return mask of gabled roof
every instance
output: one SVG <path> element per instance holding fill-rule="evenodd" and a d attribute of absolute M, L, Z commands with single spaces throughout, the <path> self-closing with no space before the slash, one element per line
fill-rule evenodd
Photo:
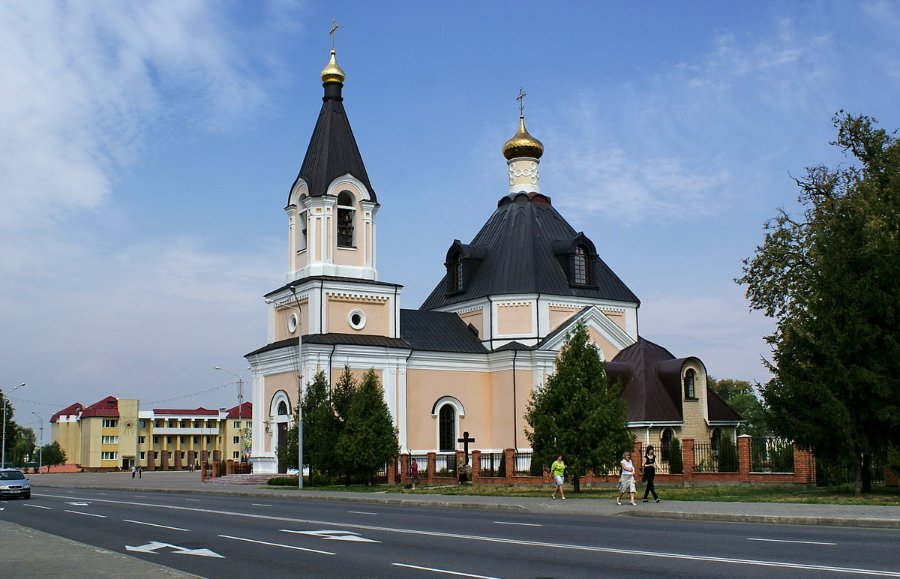
<path fill-rule="evenodd" d="M 488 353 L 486 349 L 476 335 L 456 313 L 418 310 L 400 309 L 400 323 L 401 337 L 412 349 L 422 351 L 436 351 L 460 353 Z"/>
<path fill-rule="evenodd" d="M 377 203 L 377 199 L 368 177 L 365 167 L 342 102 L 341 83 L 327 83 L 322 107 L 314 129 L 298 176 L 291 191 L 301 178 L 307 183 L 310 197 L 324 196 L 330 183 L 340 176 L 350 174 L 364 184 L 368 191 L 372 201 Z"/>
<path fill-rule="evenodd" d="M 449 292 L 447 276 L 442 279 L 424 302 L 420 309 L 429 310 L 494 295 L 533 293 L 548 295 L 601 299 L 639 304 L 638 298 L 598 256 L 594 256 L 590 286 L 571 286 L 560 259 L 561 248 L 567 247 L 578 239 L 586 239 L 583 235 L 575 231 L 551 204 L 549 197 L 534 193 L 519 193 L 501 198 L 496 210 L 467 247 L 479 257 L 478 263 L 467 272 L 463 290 L 455 293 Z"/>
<path fill-rule="evenodd" d="M 60 416 L 67 416 L 78 415 L 83 408 L 82 404 L 77 402 L 70 405 L 56 413 L 52 415 L 50 419 L 50 423 L 53 423 L 57 422 Z"/>
<path fill-rule="evenodd" d="M 117 418 L 119 417 L 119 413 L 117 403 L 117 399 L 113 396 L 109 396 L 82 410 L 81 419 L 92 417 Z"/>
<path fill-rule="evenodd" d="M 317 334 L 303 335 L 302 340 L 304 345 L 309 344 L 344 345 L 382 347 L 404 349 L 410 349 L 410 345 L 401 339 L 391 338 L 382 336 L 338 333 L 328 333 L 326 334 Z M 244 355 L 247 357 L 267 352 L 296 346 L 298 342 L 297 338 L 289 338 L 268 344 Z"/>
<path fill-rule="evenodd" d="M 226 415 L 226 419 L 247 419 L 252 418 L 252 403 L 248 402 L 245 402 L 230 409 Z"/>

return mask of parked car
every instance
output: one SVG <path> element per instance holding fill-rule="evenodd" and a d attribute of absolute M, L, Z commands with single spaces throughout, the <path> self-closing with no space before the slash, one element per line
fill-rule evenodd
<path fill-rule="evenodd" d="M 0 498 L 14 498 L 21 497 L 25 499 L 30 499 L 31 495 L 31 489 L 29 481 L 19 469 L 4 468 L 0 470 Z"/>

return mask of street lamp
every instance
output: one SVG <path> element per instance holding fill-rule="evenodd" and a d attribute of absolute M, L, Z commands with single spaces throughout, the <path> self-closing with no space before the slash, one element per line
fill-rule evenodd
<path fill-rule="evenodd" d="M 40 436 L 39 459 L 39 466 L 38 473 L 40 473 L 42 468 L 42 458 L 43 436 L 43 421 L 42 417 L 37 414 L 36 412 L 32 411 L 32 414 L 39 418 L 40 422 Z"/>
<path fill-rule="evenodd" d="M 0 453 L 0 468 L 6 468 L 6 450 L 7 442 L 6 437 L 7 415 L 8 397 L 4 395 L 3 419 L 2 442 L 2 453 Z M 10 392 L 12 392 L 26 385 L 24 382 L 19 385 L 11 389 Z"/>
<path fill-rule="evenodd" d="M 294 286 L 289 286 L 294 298 L 295 305 L 289 307 L 296 310 L 297 314 L 297 321 L 295 329 L 298 337 L 298 398 L 297 402 L 298 420 L 298 487 L 303 490 L 303 427 L 302 404 L 302 310 L 299 305 L 299 300 Z M 272 304 L 273 300 L 266 299 L 266 303 Z"/>
<path fill-rule="evenodd" d="M 243 391 L 243 380 L 242 376 L 233 371 L 224 368 L 216 365 L 215 370 L 225 372 L 237 378 L 238 386 L 238 399 L 239 403 L 238 407 L 239 421 L 240 454 L 241 462 L 245 462 L 244 447 L 245 449 L 244 438 L 244 425 L 242 417 Z"/>

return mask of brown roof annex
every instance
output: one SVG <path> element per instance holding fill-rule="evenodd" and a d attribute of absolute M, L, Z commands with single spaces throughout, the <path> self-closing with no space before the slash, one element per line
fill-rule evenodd
<path fill-rule="evenodd" d="M 620 351 L 605 367 L 610 384 L 619 382 L 622 388 L 622 398 L 626 403 L 628 422 L 684 422 L 681 401 L 681 377 L 684 364 L 689 361 L 694 361 L 703 367 L 702 361 L 695 357 L 676 358 L 666 349 L 640 336 L 638 342 Z M 708 417 L 711 422 L 738 422 L 742 418 L 711 390 L 707 389 Z"/>
<path fill-rule="evenodd" d="M 118 405 L 117 404 L 118 400 L 113 396 L 109 396 L 93 404 L 82 410 L 81 419 L 92 417 L 117 418 L 119 417 Z"/>
<path fill-rule="evenodd" d="M 245 402 L 238 406 L 235 406 L 229 410 L 226 416 L 226 419 L 248 419 L 252 418 L 252 403 L 248 402 Z"/>

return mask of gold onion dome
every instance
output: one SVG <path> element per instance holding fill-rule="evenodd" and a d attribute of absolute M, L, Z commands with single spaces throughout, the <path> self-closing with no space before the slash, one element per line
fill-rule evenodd
<path fill-rule="evenodd" d="M 539 159 L 542 155 L 544 150 L 543 145 L 540 141 L 529 134 L 525 127 L 524 116 L 520 116 L 520 120 L 518 132 L 504 144 L 502 150 L 504 157 L 508 160 L 521 157 L 526 157 Z"/>
<path fill-rule="evenodd" d="M 336 62 L 336 53 L 334 49 L 332 49 L 329 63 L 322 71 L 321 76 L 323 83 L 334 82 L 343 83 L 345 76 L 344 72 Z"/>

